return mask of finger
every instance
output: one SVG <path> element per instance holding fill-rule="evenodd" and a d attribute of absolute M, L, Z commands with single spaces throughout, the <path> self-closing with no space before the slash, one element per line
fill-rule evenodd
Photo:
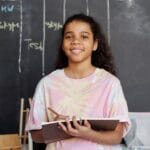
<path fill-rule="evenodd" d="M 76 136 L 77 135 L 76 131 L 71 131 L 73 130 L 69 131 L 65 125 L 62 123 L 60 122 L 58 123 L 64 132 L 72 136 Z"/>
<path fill-rule="evenodd" d="M 65 125 L 63 123 L 59 122 L 58 123 L 62 129 L 63 130 L 67 133 L 67 129 Z"/>
<path fill-rule="evenodd" d="M 76 129 L 79 129 L 80 127 L 80 125 L 77 121 L 75 116 L 73 116 L 72 121 L 73 119 L 73 124 Z"/>
<path fill-rule="evenodd" d="M 68 130 L 72 128 L 69 118 L 67 118 L 65 119 L 67 127 Z"/>
<path fill-rule="evenodd" d="M 84 126 L 91 128 L 91 127 L 90 123 L 86 120 L 84 120 Z"/>
<path fill-rule="evenodd" d="M 58 120 L 58 116 L 57 115 L 54 119 L 54 121 L 57 121 Z"/>
<path fill-rule="evenodd" d="M 77 135 L 78 131 L 74 128 L 72 126 L 69 120 L 67 119 L 66 118 L 67 129 L 70 135 L 75 136 Z"/>
<path fill-rule="evenodd" d="M 55 122 L 57 120 L 64 120 L 70 116 L 58 115 L 54 118 Z"/>
<path fill-rule="evenodd" d="M 66 120 L 64 119 L 69 118 L 69 116 L 59 115 L 59 118 L 63 120 Z"/>

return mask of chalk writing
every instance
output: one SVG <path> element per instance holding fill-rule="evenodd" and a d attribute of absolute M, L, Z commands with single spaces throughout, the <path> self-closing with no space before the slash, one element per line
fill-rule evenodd
<path fill-rule="evenodd" d="M 54 31 L 59 30 L 62 28 L 62 24 L 58 23 L 60 22 L 49 21 L 51 22 L 46 22 L 45 24 L 49 29 L 53 29 Z"/>
<path fill-rule="evenodd" d="M 9 12 L 13 12 L 14 8 L 14 5 L 5 5 L 7 6 L 3 5 L 1 6 L 0 7 L 0 11 L 5 13 Z"/>
<path fill-rule="evenodd" d="M 25 43 L 26 41 L 28 45 L 28 49 L 32 49 L 31 48 L 33 49 L 42 51 L 43 50 L 42 43 L 43 42 L 33 42 L 32 39 L 24 39 Z"/>
<path fill-rule="evenodd" d="M 66 17 L 66 0 L 63 0 L 63 23 L 65 23 Z"/>
<path fill-rule="evenodd" d="M 19 28 L 19 23 L 11 22 L 10 22 L 2 21 L 4 22 L 0 21 L 0 30 L 10 30 L 8 31 L 14 32 L 15 30 L 15 29 Z"/>

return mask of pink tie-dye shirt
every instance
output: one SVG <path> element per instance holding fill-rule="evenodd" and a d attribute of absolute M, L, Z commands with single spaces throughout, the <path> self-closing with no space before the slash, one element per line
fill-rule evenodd
<path fill-rule="evenodd" d="M 54 117 L 53 114 L 46 108 L 51 107 L 60 114 L 67 115 L 71 117 L 75 115 L 78 118 L 87 117 L 102 118 L 106 118 L 111 117 L 118 118 L 121 122 L 125 122 L 126 125 L 124 129 L 124 137 L 128 131 L 130 127 L 130 121 L 128 115 L 128 109 L 126 101 L 121 87 L 120 82 L 116 77 L 103 69 L 97 68 L 94 72 L 88 76 L 80 79 L 73 79 L 66 76 L 64 69 L 60 69 L 53 72 L 48 75 L 41 80 L 37 86 L 33 99 L 33 101 L 30 113 L 28 122 L 26 128 L 28 130 L 41 129 L 41 123 L 47 121 L 52 121 Z M 73 139 L 62 140 L 62 141 L 50 144 L 47 145 L 47 150 L 87 150 L 87 148 L 90 150 L 109 150 L 115 149 L 113 150 L 119 149 L 118 145 L 114 146 L 104 145 L 98 144 L 93 142 L 78 138 L 71 138 Z"/>

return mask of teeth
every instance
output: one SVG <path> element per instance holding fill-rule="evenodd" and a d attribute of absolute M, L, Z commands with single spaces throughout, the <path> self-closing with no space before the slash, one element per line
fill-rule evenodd
<path fill-rule="evenodd" d="M 73 48 L 72 53 L 77 54 L 81 53 L 83 51 L 79 49 L 74 49 Z"/>

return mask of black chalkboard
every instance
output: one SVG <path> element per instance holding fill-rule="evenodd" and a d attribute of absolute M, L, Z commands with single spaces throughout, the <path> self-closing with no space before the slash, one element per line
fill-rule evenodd
<path fill-rule="evenodd" d="M 59 34 L 65 19 L 69 16 L 76 13 L 84 13 L 92 16 L 101 24 L 113 51 L 117 68 L 130 111 L 136 111 L 145 112 L 150 111 L 150 105 L 148 101 L 150 96 L 149 88 L 150 84 L 150 71 L 149 67 L 150 61 L 149 57 L 150 55 L 149 47 L 150 37 L 150 17 L 149 15 L 150 1 L 138 0 L 131 1 L 127 0 L 77 0 L 73 1 L 67 0 L 35 0 L 0 0 L 0 125 L 0 133 L 12 133 L 18 131 L 19 119 L 20 98 L 24 97 L 26 99 L 33 96 L 35 87 L 40 78 L 51 72 L 54 68 L 54 64 L 57 54 Z"/>
<path fill-rule="evenodd" d="M 125 94 L 128 102 L 129 110 L 132 111 L 150 111 L 150 105 L 149 101 L 150 95 L 149 89 L 150 83 L 150 66 L 149 68 L 150 60 L 149 58 L 150 54 L 149 48 L 150 38 L 150 1 L 138 0 L 130 1 L 116 0 L 114 1 L 110 1 L 110 20 L 111 45 L 114 52 L 115 57 L 118 68 L 119 73 L 124 89 Z"/>

